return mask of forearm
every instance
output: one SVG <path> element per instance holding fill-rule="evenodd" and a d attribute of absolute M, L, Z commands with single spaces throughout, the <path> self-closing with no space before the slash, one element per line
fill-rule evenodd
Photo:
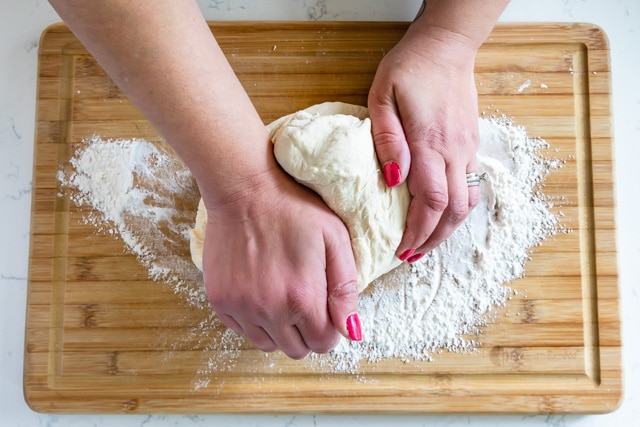
<path fill-rule="evenodd" d="M 446 43 L 452 43 L 463 46 L 471 52 L 475 52 L 482 44 L 490 33 L 501 14 L 508 4 L 510 0 L 427 0 L 421 8 L 414 22 L 409 29 L 409 33 L 413 33 Z"/>
<path fill-rule="evenodd" d="M 259 181 L 259 177 L 274 168 L 275 163 L 269 153 L 268 135 L 256 111 L 212 35 L 195 1 L 110 0 L 106 1 L 50 0 L 54 7 L 113 80 L 170 143 L 187 164 L 196 178 L 205 197 L 213 203 L 226 203 Z"/>

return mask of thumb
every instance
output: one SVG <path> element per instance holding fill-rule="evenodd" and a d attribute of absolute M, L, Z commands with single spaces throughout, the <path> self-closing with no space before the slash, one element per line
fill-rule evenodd
<path fill-rule="evenodd" d="M 358 303 L 358 297 L 357 272 L 354 258 L 349 239 L 342 239 L 331 246 L 327 246 L 327 260 L 326 269 L 328 304 L 328 309 L 332 322 L 342 335 L 354 341 L 362 341 L 362 333 L 359 318 L 357 313 Z"/>
<path fill-rule="evenodd" d="M 384 178 L 388 187 L 392 187 L 399 184 L 405 180 L 409 170 L 410 162 L 410 153 L 403 128 L 401 118 L 395 106 L 395 102 L 379 101 L 372 101 L 370 96 L 369 105 L 369 114 L 371 119 L 372 133 L 375 148 L 378 159 L 383 171 Z"/>

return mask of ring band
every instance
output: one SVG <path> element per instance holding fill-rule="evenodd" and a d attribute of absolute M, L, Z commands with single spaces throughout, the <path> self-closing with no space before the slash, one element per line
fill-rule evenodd
<path fill-rule="evenodd" d="M 487 180 L 488 179 L 488 175 L 485 171 L 481 174 L 475 173 L 477 172 L 474 172 L 466 174 L 466 180 L 468 187 L 470 187 L 479 186 L 481 182 L 483 182 Z"/>

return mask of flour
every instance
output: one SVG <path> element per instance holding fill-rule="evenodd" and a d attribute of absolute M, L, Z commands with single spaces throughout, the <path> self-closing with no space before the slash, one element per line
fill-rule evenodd
<path fill-rule="evenodd" d="M 521 93 L 531 85 L 531 80 L 526 80 L 525 82 L 520 85 L 517 91 L 519 92 L 517 93 Z"/>
<path fill-rule="evenodd" d="M 195 183 L 187 168 L 175 155 L 162 147 L 140 139 L 126 140 L 103 140 L 97 136 L 88 140 L 76 151 L 67 168 L 59 171 L 58 178 L 65 188 L 71 190 L 70 198 L 78 206 L 91 208 L 84 216 L 85 222 L 95 226 L 100 230 L 121 239 L 128 249 L 149 272 L 150 277 L 155 280 L 169 283 L 192 304 L 203 306 L 207 303 L 206 295 L 199 284 L 199 273 L 187 260 L 175 256 L 184 246 L 192 221 L 191 209 L 198 196 Z"/>
<path fill-rule="evenodd" d="M 528 137 L 524 128 L 513 124 L 507 118 L 484 117 L 479 120 L 481 141 L 478 158 L 479 170 L 487 172 L 490 181 L 481 184 L 481 201 L 465 222 L 446 242 L 414 264 L 404 264 L 374 282 L 360 297 L 359 311 L 364 337 L 360 344 L 344 340 L 328 355 L 314 355 L 306 361 L 308 369 L 333 372 L 360 373 L 360 362 L 374 363 L 387 358 L 398 358 L 405 361 L 432 360 L 434 354 L 441 351 L 468 352 L 482 345 L 479 335 L 500 307 L 504 307 L 515 292 L 507 284 L 524 275 L 531 249 L 562 229 L 557 216 L 551 213 L 552 202 L 539 190 L 548 172 L 561 166 L 561 161 L 543 159 L 538 153 L 547 147 L 546 141 Z M 209 310 L 200 274 L 191 262 L 188 252 L 188 232 L 193 223 L 196 205 L 199 197 L 195 184 L 187 169 L 170 150 L 143 140 L 103 140 L 95 136 L 78 148 L 70 162 L 58 175 L 64 190 L 75 204 L 85 208 L 85 220 L 99 229 L 120 239 L 148 270 L 151 278 L 163 284 L 168 284 L 188 303 L 202 310 Z M 206 320 L 194 326 L 190 334 L 198 336 L 198 348 L 213 350 L 207 362 L 195 373 L 194 388 L 207 387 L 220 371 L 234 371 L 242 347 L 246 345 L 243 338 L 224 328 L 212 312 L 207 311 Z M 264 369 L 277 371 L 277 367 L 267 366 L 270 356 L 266 356 Z"/>
<path fill-rule="evenodd" d="M 404 360 L 432 360 L 432 353 L 445 349 L 451 351 L 471 351 L 481 344 L 463 336 L 477 336 L 498 307 L 504 306 L 514 293 L 507 283 L 524 275 L 524 266 L 529 257 L 531 248 L 541 243 L 543 239 L 561 230 L 557 217 L 550 212 L 551 203 L 537 190 L 549 171 L 560 166 L 561 162 L 544 160 L 536 154 L 548 145 L 545 141 L 528 137 L 524 129 L 504 119 L 484 118 L 479 121 L 481 142 L 478 158 L 479 169 L 488 173 L 489 181 L 482 184 L 480 203 L 471 213 L 465 222 L 448 240 L 414 264 L 403 266 L 375 282 L 371 291 L 361 297 L 359 308 L 364 338 L 360 343 L 343 341 L 329 356 L 324 356 L 321 364 L 338 371 L 357 372 L 361 360 L 372 362 L 392 357 Z"/>

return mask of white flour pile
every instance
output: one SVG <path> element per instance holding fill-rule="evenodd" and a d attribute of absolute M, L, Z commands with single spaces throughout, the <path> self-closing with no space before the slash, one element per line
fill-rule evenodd
<path fill-rule="evenodd" d="M 505 119 L 483 118 L 480 122 L 481 144 L 478 157 L 479 170 L 487 172 L 489 180 L 481 185 L 481 197 L 479 205 L 472 211 L 463 225 L 444 243 L 416 263 L 402 266 L 375 282 L 361 298 L 359 313 L 365 338 L 359 343 L 343 341 L 330 357 L 320 362 L 335 370 L 356 372 L 362 359 L 372 362 L 386 358 L 395 357 L 404 360 L 430 360 L 433 353 L 440 350 L 465 351 L 474 349 L 480 343 L 463 338 L 464 335 L 476 336 L 486 324 L 495 308 L 504 305 L 513 292 L 505 283 L 523 276 L 530 249 L 560 230 L 557 217 L 550 212 L 551 202 L 538 190 L 549 171 L 560 166 L 561 162 L 545 160 L 538 156 L 538 151 L 549 146 L 545 141 L 528 137 L 524 128 L 512 124 Z"/>
<path fill-rule="evenodd" d="M 514 125 L 504 118 L 481 118 L 480 123 L 481 145 L 479 155 L 479 169 L 488 173 L 489 181 L 482 184 L 481 202 L 451 238 L 417 263 L 402 266 L 379 279 L 361 296 L 359 312 L 365 339 L 359 343 L 343 341 L 331 354 L 312 357 L 305 362 L 309 368 L 342 372 L 358 372 L 361 361 L 373 362 L 393 357 L 405 360 L 430 360 L 433 353 L 441 350 L 468 351 L 480 345 L 464 336 L 476 336 L 498 307 L 503 306 L 514 292 L 505 284 L 522 276 L 531 248 L 560 230 L 557 217 L 550 212 L 551 202 L 538 190 L 549 171 L 559 167 L 562 162 L 540 158 L 539 151 L 548 147 L 546 141 L 528 137 L 524 128 Z M 188 252 L 188 230 L 193 224 L 198 196 L 196 187 L 186 167 L 170 152 L 142 140 L 107 141 L 94 137 L 77 150 L 67 170 L 59 172 L 59 180 L 69 190 L 74 204 L 91 208 L 85 219 L 100 229 L 119 236 L 155 280 L 169 284 L 190 304 L 206 309 L 206 295 L 201 284 L 201 277 L 191 262 Z M 200 370 L 194 388 L 208 385 L 208 376 L 220 370 L 233 370 L 243 340 L 229 332 L 214 337 L 211 332 L 221 324 L 213 314 L 203 325 L 194 325 L 194 332 L 211 341 L 207 348 L 217 350 L 207 365 Z"/>
<path fill-rule="evenodd" d="M 85 215 L 85 222 L 92 224 L 100 230 L 120 238 L 143 266 L 147 268 L 152 279 L 170 284 L 192 304 L 203 305 L 207 304 L 206 294 L 192 283 L 199 281 L 199 273 L 193 267 L 188 257 L 175 256 L 184 252 L 193 218 L 193 207 L 199 197 L 194 180 L 185 165 L 174 155 L 162 147 L 140 139 L 114 141 L 93 137 L 77 150 L 67 169 L 59 171 L 58 178 L 64 186 L 74 190 L 71 194 L 71 200 L 78 206 L 91 208 Z"/>

